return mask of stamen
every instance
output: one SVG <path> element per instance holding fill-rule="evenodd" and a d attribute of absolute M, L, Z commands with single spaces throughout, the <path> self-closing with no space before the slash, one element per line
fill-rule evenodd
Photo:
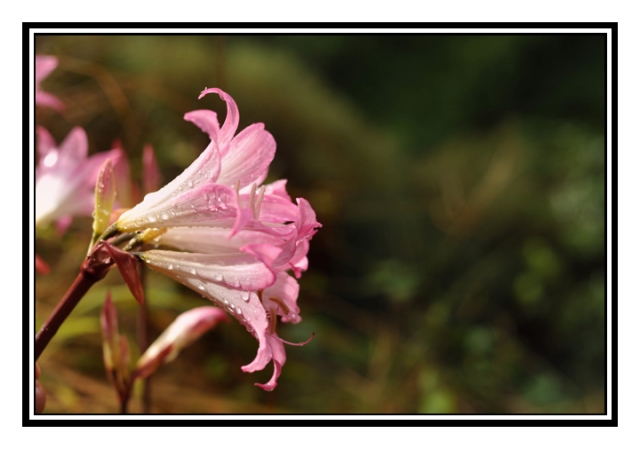
<path fill-rule="evenodd" d="M 259 220 L 260 211 L 263 198 L 266 187 L 264 185 L 260 187 L 260 189 L 256 207 L 256 211 L 255 218 Z"/>
<path fill-rule="evenodd" d="M 269 333 L 271 334 L 275 334 L 276 330 L 277 320 L 277 314 L 271 311 L 267 310 L 267 314 L 269 319 Z"/>
<path fill-rule="evenodd" d="M 255 201 L 256 185 L 255 182 L 252 186 L 250 194 L 250 206 L 252 210 L 254 220 L 255 219 L 257 219 L 256 212 Z"/>
<path fill-rule="evenodd" d="M 280 298 L 274 297 L 269 297 L 268 299 L 274 302 L 281 308 L 285 315 L 288 315 L 290 312 L 290 310 L 286 305 Z"/>
<path fill-rule="evenodd" d="M 277 338 L 283 343 L 292 346 L 304 346 L 310 342 L 315 336 L 315 331 L 308 340 L 304 342 L 296 343 L 289 342 L 279 337 L 275 337 Z"/>
<path fill-rule="evenodd" d="M 235 185 L 235 192 L 239 203 L 240 195 L 239 193 L 240 189 L 240 179 L 238 179 Z"/>

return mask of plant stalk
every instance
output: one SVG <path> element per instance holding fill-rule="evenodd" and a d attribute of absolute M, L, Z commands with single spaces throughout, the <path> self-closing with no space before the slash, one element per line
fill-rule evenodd
<path fill-rule="evenodd" d="M 35 341 L 35 360 L 37 360 L 60 327 L 81 299 L 94 284 L 105 277 L 114 262 L 110 257 L 108 251 L 101 245 L 97 245 L 87 257 L 82 264 L 78 275 L 69 289 L 37 333 Z"/>

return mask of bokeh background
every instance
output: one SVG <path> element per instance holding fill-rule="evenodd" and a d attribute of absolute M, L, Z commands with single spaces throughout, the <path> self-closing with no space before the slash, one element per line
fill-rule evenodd
<path fill-rule="evenodd" d="M 108 150 L 118 138 L 130 156 L 133 176 L 140 180 L 142 147 L 149 142 L 154 148 L 166 182 L 178 174 L 207 146 L 207 136 L 182 118 L 185 112 L 208 107 L 224 115 L 224 102 L 210 96 L 196 100 L 203 87 L 221 87 L 233 96 L 240 108 L 240 128 L 262 121 L 279 144 L 268 181 L 287 177 L 290 195 L 309 199 L 323 226 L 311 243 L 310 268 L 300 281 L 301 324 L 279 326 L 279 335 L 290 341 L 304 341 L 315 331 L 315 339 L 305 347 L 287 347 L 288 359 L 275 392 L 267 393 L 252 385 L 269 379 L 272 368 L 248 375 L 239 368 L 253 359 L 258 343 L 237 322 L 222 324 L 157 372 L 151 379 L 152 413 L 603 413 L 605 401 L 605 36 L 599 35 L 433 35 L 418 35 L 36 36 L 36 54 L 57 55 L 60 65 L 42 85 L 67 105 L 64 113 L 38 108 L 35 122 L 48 128 L 59 142 L 74 125 L 87 129 L 91 152 Z M 107 290 L 112 291 L 124 330 L 135 348 L 137 304 L 115 271 L 85 297 L 39 360 L 50 413 L 116 413 L 119 406 L 103 369 L 98 315 Z M 52 229 L 37 230 L 36 251 L 53 268 L 50 275 L 36 275 L 36 326 L 40 325 L 74 279 L 90 238 L 90 218 L 77 218 L 62 237 Z M 147 280 L 151 335 L 155 338 L 181 311 L 208 303 L 197 294 L 164 277 L 149 272 Z M 140 411 L 139 387 L 130 410 Z"/>

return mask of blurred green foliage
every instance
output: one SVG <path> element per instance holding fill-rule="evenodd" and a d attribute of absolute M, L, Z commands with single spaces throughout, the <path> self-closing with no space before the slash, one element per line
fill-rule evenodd
<path fill-rule="evenodd" d="M 37 36 L 36 53 L 59 56 L 60 66 L 42 85 L 68 104 L 64 114 L 38 109 L 37 120 L 61 140 L 75 124 L 86 128 L 92 152 L 107 150 L 119 138 L 131 157 L 132 173 L 139 178 L 143 143 L 153 144 L 166 181 L 178 174 L 206 147 L 207 137 L 181 116 L 199 108 L 225 109 L 218 99 L 195 100 L 203 87 L 221 86 L 238 101 L 242 127 L 260 120 L 274 136 L 279 147 L 267 181 L 287 177 L 289 193 L 309 199 L 323 226 L 311 244 L 309 271 L 301 279 L 302 324 L 281 326 L 280 335 L 290 341 L 304 341 L 314 331 L 317 337 L 305 348 L 287 347 L 288 359 L 275 392 L 266 394 L 251 384 L 268 379 L 270 370 L 246 375 L 239 368 L 254 358 L 257 342 L 236 323 L 221 325 L 159 372 L 155 400 L 168 412 L 201 410 L 306 413 L 603 413 L 605 384 L 605 152 L 605 36 L 603 35 L 429 35 Z M 113 272 L 103 285 L 95 287 L 55 338 L 59 343 L 49 357 L 104 384 L 97 319 L 106 288 L 111 287 L 126 330 L 135 335 L 135 303 Z M 59 240 L 47 229 L 37 241 L 37 252 L 54 266 L 51 276 L 37 276 L 38 321 L 43 319 L 74 278 L 88 240 L 90 222 L 77 218 L 70 231 Z M 179 312 L 204 303 L 198 295 L 151 272 L 147 282 L 153 332 L 157 336 Z M 78 406 L 64 380 L 48 372 L 45 358 L 42 375 L 61 411 Z M 198 389 L 194 401 L 176 392 L 173 398 L 158 397 L 184 383 Z"/>

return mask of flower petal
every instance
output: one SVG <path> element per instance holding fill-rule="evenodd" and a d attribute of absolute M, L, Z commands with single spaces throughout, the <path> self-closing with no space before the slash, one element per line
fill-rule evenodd
<path fill-rule="evenodd" d="M 276 144 L 272 135 L 265 130 L 263 123 L 256 123 L 247 127 L 234 138 L 229 145 L 226 153 L 222 158 L 220 175 L 217 182 L 222 184 L 235 186 L 239 181 L 240 189 L 253 183 L 260 184 L 266 177 L 269 166 L 275 155 Z"/>
<path fill-rule="evenodd" d="M 141 203 L 123 214 L 118 221 L 118 226 L 123 225 L 122 229 L 126 229 L 134 221 L 143 221 L 150 210 L 157 209 L 157 210 L 168 210 L 167 203 L 174 204 L 177 196 L 210 182 L 215 182 L 218 176 L 220 169 L 220 159 L 216 144 L 212 141 L 209 145 L 191 165 L 172 181 L 159 190 L 155 192 L 147 194 Z"/>
<path fill-rule="evenodd" d="M 271 195 L 280 196 L 290 201 L 291 201 L 291 197 L 287 193 L 286 189 L 287 179 L 277 180 L 272 183 L 265 186 L 265 195 Z"/>
<path fill-rule="evenodd" d="M 272 391 L 277 385 L 277 380 L 282 372 L 282 367 L 286 361 L 286 355 L 283 343 L 277 336 L 266 335 L 267 341 L 271 351 L 271 355 L 274 365 L 274 372 L 270 380 L 265 384 L 255 383 L 255 385 L 267 391 Z"/>
<path fill-rule="evenodd" d="M 65 138 L 59 146 L 61 162 L 72 161 L 78 161 L 86 159 L 88 152 L 88 141 L 86 133 L 81 127 L 74 127 Z"/>
<path fill-rule="evenodd" d="M 303 198 L 297 198 L 297 201 L 299 209 L 299 218 L 296 223 L 296 226 L 298 230 L 299 239 L 310 239 L 322 225 L 317 221 L 315 212 L 307 200 Z"/>
<path fill-rule="evenodd" d="M 275 246 L 280 246 L 284 241 L 283 239 L 275 236 L 258 231 L 244 230 L 239 233 L 232 238 L 228 238 L 229 230 L 226 228 L 202 227 L 176 227 L 169 229 L 158 238 L 157 242 L 162 245 L 166 245 L 180 250 L 187 251 L 205 253 L 213 253 L 232 250 L 239 251 L 241 247 L 253 243 L 269 244 Z"/>
<path fill-rule="evenodd" d="M 227 103 L 227 114 L 223 125 L 218 134 L 217 142 L 221 156 L 225 155 L 227 151 L 227 146 L 232 139 L 237 129 L 239 121 L 239 112 L 236 103 L 230 95 L 218 88 L 206 88 L 201 93 L 197 99 L 201 99 L 209 93 L 216 93 Z"/>
<path fill-rule="evenodd" d="M 35 58 L 35 76 L 36 84 L 38 84 L 45 78 L 57 67 L 58 63 L 58 59 L 54 56 L 42 55 L 37 55 Z"/>
<path fill-rule="evenodd" d="M 299 284 L 295 279 L 284 271 L 278 272 L 276 282 L 272 285 L 264 290 L 262 294 L 263 303 L 271 310 L 275 310 L 281 316 L 283 322 L 299 323 L 301 319 L 299 315 L 299 308 L 297 305 L 297 300 L 299 292 Z"/>
<path fill-rule="evenodd" d="M 226 227 L 230 228 L 233 224 L 236 216 L 236 210 L 234 206 L 236 202 L 234 191 L 228 187 L 215 184 L 206 184 L 180 195 L 177 195 L 155 205 L 151 203 L 146 206 L 144 201 L 134 208 L 122 214 L 117 222 L 118 229 L 127 232 L 154 227 L 199 226 Z"/>
<path fill-rule="evenodd" d="M 179 281 L 202 293 L 206 287 L 205 283 L 215 283 L 233 289 L 248 291 L 254 291 L 264 289 L 275 282 L 275 273 L 266 265 L 273 254 L 260 248 L 253 248 L 251 254 L 238 251 L 221 254 L 184 253 L 164 250 L 153 250 L 147 251 L 140 255 L 141 259 L 153 269 Z"/>
<path fill-rule="evenodd" d="M 296 278 L 301 278 L 302 272 L 308 270 L 308 259 L 306 256 L 309 250 L 309 240 L 304 239 L 297 242 L 296 250 L 294 255 L 289 262 L 289 266 L 294 272 Z"/>
<path fill-rule="evenodd" d="M 208 134 L 211 140 L 217 141 L 220 130 L 217 114 L 213 111 L 209 110 L 197 110 L 189 112 L 184 115 L 184 119 L 193 123 L 197 126 L 204 132 Z"/>
<path fill-rule="evenodd" d="M 53 95 L 47 92 L 41 90 L 37 90 L 35 94 L 35 99 L 36 105 L 49 107 L 56 110 L 61 111 L 65 109 L 64 103 L 59 99 Z"/>
<path fill-rule="evenodd" d="M 58 150 L 55 141 L 50 133 L 45 128 L 41 126 L 36 126 L 37 144 L 37 149 L 40 159 L 44 160 L 50 152 Z"/>
<path fill-rule="evenodd" d="M 265 223 L 279 223 L 294 222 L 299 220 L 299 208 L 289 200 L 279 195 L 269 195 L 265 194 L 260 207 L 260 211 L 259 220 Z"/>
<path fill-rule="evenodd" d="M 42 91 L 39 84 L 57 67 L 58 61 L 56 57 L 50 56 L 36 56 L 35 63 L 35 99 L 36 105 L 47 106 L 60 111 L 64 109 L 64 104 L 56 97 L 49 93 Z"/>

